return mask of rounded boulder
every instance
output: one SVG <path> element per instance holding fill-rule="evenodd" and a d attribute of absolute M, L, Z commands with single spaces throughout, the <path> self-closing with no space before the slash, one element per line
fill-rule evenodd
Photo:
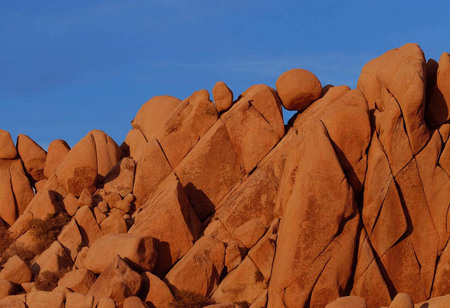
<path fill-rule="evenodd" d="M 317 77 L 312 73 L 303 69 L 293 69 L 283 73 L 276 81 L 276 89 L 283 105 L 285 109 L 292 110 L 302 111 L 305 109 L 321 96 L 322 90 L 321 84 Z"/>

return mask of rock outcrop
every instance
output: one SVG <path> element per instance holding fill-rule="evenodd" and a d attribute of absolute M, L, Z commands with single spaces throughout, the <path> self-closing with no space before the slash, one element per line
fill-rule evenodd
<path fill-rule="evenodd" d="M 0 307 L 292 307 L 402 307 L 448 307 L 450 303 L 450 115 L 450 56 L 444 52 L 438 62 L 426 59 L 418 44 L 408 44 L 384 54 L 363 66 L 356 90 L 345 86 L 322 86 L 316 76 L 302 69 L 293 69 L 281 75 L 276 82 L 276 90 L 266 85 L 253 85 L 234 100 L 232 91 L 221 81 L 212 88 L 212 102 L 208 91 L 200 90 L 183 100 L 170 96 L 156 96 L 142 106 L 131 124 L 132 128 L 120 147 L 106 133 L 96 130 L 90 132 L 71 149 L 62 139 L 53 141 L 46 152 L 26 135 L 19 135 L 16 147 L 8 131 L 0 130 Z M 290 119 L 283 119 L 282 107 L 298 112 Z"/>

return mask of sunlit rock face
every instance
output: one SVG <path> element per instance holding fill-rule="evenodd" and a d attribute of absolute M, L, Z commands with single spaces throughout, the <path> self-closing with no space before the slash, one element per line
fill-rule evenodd
<path fill-rule="evenodd" d="M 219 307 L 415 307 L 450 307 L 450 180 L 449 112 L 450 100 L 450 56 L 444 52 L 438 62 L 426 59 L 418 44 L 407 44 L 368 62 L 362 69 L 357 88 L 353 90 L 344 85 L 324 86 L 312 72 L 297 68 L 284 72 L 276 82 L 275 89 L 266 85 L 254 85 L 236 97 L 223 81 L 217 82 L 211 92 L 199 90 L 183 100 L 170 96 L 154 96 L 139 109 L 125 140 L 120 146 L 103 131 L 92 130 L 71 149 L 63 140 L 52 141 L 47 152 L 27 136 L 20 134 L 15 144 L 8 132 L 0 130 L 0 307 L 204 307 L 215 304 Z M 282 108 L 298 111 L 291 119 L 283 119 Z"/>

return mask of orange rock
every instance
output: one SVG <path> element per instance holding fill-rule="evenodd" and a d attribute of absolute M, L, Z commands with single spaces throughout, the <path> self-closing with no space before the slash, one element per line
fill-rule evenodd
<path fill-rule="evenodd" d="M 114 204 L 119 201 L 122 200 L 121 196 L 117 193 L 112 193 L 104 196 L 104 199 L 107 203 L 109 207 L 109 208 L 113 208 Z"/>
<path fill-rule="evenodd" d="M 52 216 L 59 212 L 62 209 L 63 199 L 60 194 L 52 190 L 43 189 L 39 192 L 38 192 L 28 205 L 25 211 L 31 213 L 34 219 L 38 219 L 45 220 L 49 215 Z"/>
<path fill-rule="evenodd" d="M 203 220 L 214 211 L 216 206 L 221 200 L 241 178 L 241 174 L 240 165 L 226 129 L 220 119 L 203 137 L 196 146 L 185 158 L 179 166 L 174 170 L 183 185 L 185 191 L 199 218 Z"/>
<path fill-rule="evenodd" d="M 94 140 L 96 150 L 97 164 L 97 173 L 100 177 L 102 180 L 107 174 L 119 161 L 121 157 L 121 150 L 114 140 L 102 131 L 98 130 L 94 130 L 89 133 Z"/>
<path fill-rule="evenodd" d="M 227 112 L 221 116 L 230 136 L 232 142 L 236 150 L 246 172 L 250 173 L 254 168 L 275 145 L 284 134 L 284 125 L 279 98 L 273 89 L 264 85 L 257 85 L 251 87 L 242 94 L 238 102 Z"/>
<path fill-rule="evenodd" d="M 401 110 L 405 122 L 406 132 L 409 138 L 411 145 L 412 153 L 417 154 L 423 147 L 430 137 L 430 132 L 427 127 L 424 120 L 425 106 L 425 89 L 426 75 L 425 68 L 426 66 L 423 52 L 417 44 L 406 44 L 400 48 L 394 49 L 369 62 L 363 68 L 358 83 L 358 88 L 362 91 L 368 102 L 369 108 L 371 110 L 375 109 L 375 103 L 380 101 L 382 90 L 386 89 L 398 103 Z"/>
<path fill-rule="evenodd" d="M 75 196 L 79 196 L 84 188 L 87 188 L 90 192 L 94 192 L 96 184 L 99 178 L 105 177 L 108 171 L 119 161 L 121 153 L 120 149 L 114 141 L 102 131 L 94 130 L 89 133 L 74 146 L 67 155 L 63 162 L 59 166 L 56 171 L 56 175 L 66 191 L 71 193 Z"/>
<path fill-rule="evenodd" d="M 119 307 L 122 307 L 125 298 L 135 295 L 138 293 L 141 287 L 141 278 L 139 274 L 132 270 L 123 259 L 118 256 L 116 256 L 112 263 L 103 271 L 89 290 L 88 294 L 94 296 L 94 306 L 103 297 L 108 297 L 112 299 L 117 303 Z"/>
<path fill-rule="evenodd" d="M 85 269 L 80 269 L 76 270 L 73 270 L 65 274 L 58 282 L 58 287 L 64 287 L 69 289 L 74 292 L 82 293 L 86 294 L 94 283 L 96 279 L 95 274 Z"/>
<path fill-rule="evenodd" d="M 51 244 L 51 246 L 44 251 L 40 256 L 36 258 L 34 262 L 31 266 L 31 270 L 34 276 L 41 274 L 45 272 L 50 272 L 56 274 L 59 278 L 65 273 L 70 270 L 73 264 L 72 260 L 63 247 L 57 240 Z"/>
<path fill-rule="evenodd" d="M 441 136 L 437 130 L 435 130 L 431 139 L 426 146 L 416 157 L 416 159 L 423 188 L 430 212 L 434 225 L 439 236 L 439 242 L 438 249 L 441 250 L 446 246 L 448 240 L 447 223 L 447 218 L 448 206 L 444 206 L 450 203 L 450 179 L 448 174 L 442 169 L 442 165 L 439 163 L 440 157 L 444 157 L 446 156 L 442 149 L 443 146 Z"/>
<path fill-rule="evenodd" d="M 450 143 L 447 142 L 446 145 L 442 151 L 439 160 L 439 164 L 444 171 L 448 174 L 450 174 Z"/>
<path fill-rule="evenodd" d="M 62 230 L 58 236 L 58 242 L 62 245 L 73 261 L 75 261 L 79 248 L 82 244 L 83 240 L 79 228 L 74 218 L 69 223 L 64 226 Z"/>
<path fill-rule="evenodd" d="M 27 307 L 32 308 L 54 307 L 55 308 L 64 308 L 65 294 L 63 293 L 55 292 L 37 291 L 29 293 L 26 297 L 26 301 Z"/>
<path fill-rule="evenodd" d="M 16 205 L 13 191 L 11 185 L 10 167 L 11 163 L 8 161 L 4 161 L 0 160 L 0 216 L 3 221 L 5 221 L 8 225 L 12 225 L 16 220 L 17 216 Z"/>
<path fill-rule="evenodd" d="M 98 274 L 103 272 L 118 254 L 121 258 L 128 260 L 126 261 L 135 268 L 140 268 L 141 270 L 152 271 L 157 258 L 157 254 L 155 248 L 154 239 L 150 237 L 141 236 L 129 234 L 115 234 L 111 235 L 106 235 L 99 238 L 93 243 L 89 249 L 84 263 L 86 268 L 91 271 Z"/>
<path fill-rule="evenodd" d="M 0 159 L 15 159 L 17 156 L 17 151 L 15 146 L 12 140 L 10 133 L 4 130 L 0 130 Z"/>
<path fill-rule="evenodd" d="M 284 107 L 289 110 L 295 110 L 302 111 L 319 98 L 322 92 L 322 87 L 320 82 L 314 74 L 304 69 L 293 69 L 283 73 L 276 81 L 276 88 Z"/>
<path fill-rule="evenodd" d="M 224 267 L 225 246 L 221 242 L 210 237 L 205 236 L 200 238 L 184 257 L 170 270 L 165 279 L 174 292 L 183 290 L 198 294 L 202 296 L 207 297 L 214 291 L 218 284 L 220 276 Z"/>
<path fill-rule="evenodd" d="M 7 262 L 4 264 L 3 268 L 0 273 L 0 279 L 7 280 L 13 283 L 20 284 L 31 281 L 32 276 L 31 271 L 27 264 L 19 257 L 15 255 L 9 258 Z"/>
<path fill-rule="evenodd" d="M 100 225 L 107 217 L 107 215 L 101 211 L 98 207 L 95 207 L 93 212 L 97 223 L 98 224 Z M 103 232 L 103 229 L 102 230 Z"/>
<path fill-rule="evenodd" d="M 91 308 L 93 304 L 94 300 L 93 296 L 91 295 L 82 294 L 78 293 L 67 293 L 66 295 L 65 308 Z"/>
<path fill-rule="evenodd" d="M 216 108 L 219 113 L 228 110 L 231 106 L 233 102 L 233 93 L 224 82 L 220 81 L 214 85 L 212 92 L 214 101 Z"/>
<path fill-rule="evenodd" d="M 433 283 L 432 294 L 433 297 L 447 295 L 445 294 L 450 294 L 450 286 L 448 282 L 450 279 L 450 247 L 448 244 L 440 256 L 437 264 L 435 274 L 435 278 Z"/>
<path fill-rule="evenodd" d="M 344 95 L 335 101 L 332 105 L 328 106 L 323 116 L 321 116 L 321 120 L 325 125 L 330 138 L 332 142 L 339 160 L 343 166 L 347 178 L 355 193 L 359 195 L 362 190 L 366 172 L 367 162 L 367 151 L 370 143 L 372 130 L 371 129 L 369 117 L 369 111 L 367 107 L 367 103 L 361 91 L 357 89 L 345 93 Z"/>
<path fill-rule="evenodd" d="M 267 291 L 265 291 L 254 301 L 253 301 L 249 308 L 262 308 L 266 307 L 267 303 Z"/>
<path fill-rule="evenodd" d="M 115 308 L 117 307 L 115 301 L 110 298 L 104 297 L 103 297 L 98 300 L 98 302 L 96 308 Z"/>
<path fill-rule="evenodd" d="M 154 272 L 159 276 L 163 276 L 181 257 L 187 253 L 200 234 L 201 230 L 201 225 L 185 194 L 181 185 L 173 174 L 163 183 L 155 194 L 155 197 L 147 201 L 143 206 L 143 210 L 136 215 L 135 220 L 135 224 L 129 231 L 130 234 L 145 236 L 151 236 L 157 239 L 156 244 L 156 248 L 158 256 Z"/>
<path fill-rule="evenodd" d="M 10 169 L 11 183 L 13 192 L 17 207 L 17 213 L 19 217 L 25 210 L 28 205 L 34 197 L 34 194 L 30 182 L 25 173 L 22 166 L 20 160 L 16 160 L 11 164 Z"/>
<path fill-rule="evenodd" d="M 87 188 L 83 189 L 78 199 L 78 207 L 88 206 L 88 207 L 92 208 L 93 204 L 93 202 L 91 194 Z"/>
<path fill-rule="evenodd" d="M 252 248 L 256 243 L 262 237 L 266 231 L 266 229 L 263 224 L 258 218 L 253 218 L 255 219 L 251 219 L 239 227 L 235 229 L 232 235 L 238 240 L 248 249 Z"/>
<path fill-rule="evenodd" d="M 414 303 L 409 295 L 405 293 L 398 293 L 395 297 L 392 302 L 389 306 L 389 308 L 414 308 Z"/>
<path fill-rule="evenodd" d="M 381 95 L 381 102 L 377 103 L 380 113 L 377 109 L 374 113 L 376 129 L 380 141 L 388 158 L 392 170 L 393 176 L 397 175 L 399 171 L 403 169 L 410 161 L 412 159 L 413 155 L 409 139 L 405 130 L 404 129 L 405 125 L 402 113 L 396 100 L 386 89 L 383 89 Z"/>
<path fill-rule="evenodd" d="M 445 122 L 447 122 L 450 118 L 450 58 L 450 54 L 444 52 L 440 58 L 436 76 L 436 80 L 431 89 L 431 93 L 429 95 L 426 107 L 425 114 L 428 125 L 433 128 L 437 128 Z"/>
<path fill-rule="evenodd" d="M 134 296 L 126 298 L 123 304 L 123 308 L 148 308 L 148 304 L 147 306 L 140 298 L 136 296 Z"/>
<path fill-rule="evenodd" d="M 96 240 L 103 235 L 102 231 L 98 225 L 92 212 L 89 207 L 85 206 L 79 208 L 75 216 L 76 221 L 80 230 L 81 236 L 82 234 L 83 241 L 86 245 L 90 245 Z"/>
<path fill-rule="evenodd" d="M 258 297 L 266 288 L 266 284 L 267 282 L 264 277 L 252 261 L 247 257 L 240 265 L 223 279 L 211 297 L 218 302 L 226 303 L 229 302 L 245 302 L 251 303 L 258 298 Z"/>
<path fill-rule="evenodd" d="M 228 242 L 226 249 L 225 255 L 225 259 L 224 263 L 226 267 L 228 272 L 230 272 L 234 269 L 241 263 L 244 256 L 244 253 L 246 249 L 244 247 L 240 247 L 240 245 L 237 241 L 233 241 L 229 243 Z"/>
<path fill-rule="evenodd" d="M 393 179 L 392 173 L 385 153 L 376 133 L 374 133 L 368 155 L 368 165 L 366 175 L 366 180 L 364 186 L 363 206 L 362 213 L 363 222 L 369 235 L 372 233 L 378 214 L 387 194 L 389 186 L 390 186 Z"/>
<path fill-rule="evenodd" d="M 375 259 L 371 245 L 364 228 L 361 232 L 359 239 L 359 246 L 354 275 L 354 281 L 350 295 L 356 295 L 365 298 L 369 307 L 379 307 L 384 305 L 388 305 L 391 301 L 391 297 L 385 281 Z"/>
<path fill-rule="evenodd" d="M 15 293 L 17 289 L 17 286 L 9 281 L 5 280 L 0 280 L 0 299 L 2 299 Z"/>
<path fill-rule="evenodd" d="M 40 181 L 39 181 L 34 184 L 34 188 L 36 192 L 38 192 L 43 189 L 47 182 L 47 179 L 45 179 Z"/>
<path fill-rule="evenodd" d="M 283 218 L 280 223 L 277 244 L 277 251 L 274 262 L 269 290 L 269 300 L 268 305 L 278 305 L 283 301 L 287 307 L 296 307 L 305 305 L 308 300 L 312 307 L 322 307 L 335 298 L 339 296 L 339 291 L 346 286 L 351 277 L 356 233 L 358 225 L 358 218 L 355 214 L 356 206 L 352 189 L 348 183 L 332 144 L 322 123 L 311 124 L 299 148 L 299 155 L 298 170 L 302 171 L 296 173 L 291 195 L 287 201 Z"/>
<path fill-rule="evenodd" d="M 44 174 L 46 178 L 50 178 L 55 172 L 57 168 L 63 161 L 70 150 L 70 146 L 63 140 L 58 139 L 51 142 L 49 146 L 44 169 Z"/>
<path fill-rule="evenodd" d="M 89 248 L 86 246 L 85 246 L 81 248 L 77 255 L 74 265 L 76 269 L 85 269 L 85 259 Z"/>
<path fill-rule="evenodd" d="M 227 195 L 219 205 L 215 216 L 231 234 L 237 229 L 252 219 L 258 219 L 266 229 L 268 228 L 273 219 L 274 201 L 277 191 L 276 187 L 263 171 L 257 170 L 250 175 L 248 179 L 233 190 L 229 195 Z"/>
<path fill-rule="evenodd" d="M 439 129 L 439 134 L 441 135 L 442 139 L 442 140 L 445 144 L 449 138 L 450 134 L 450 123 L 446 123 L 446 124 L 441 125 Z"/>
<path fill-rule="evenodd" d="M 393 246 L 381 259 L 383 266 L 387 272 L 392 284 L 394 285 L 396 289 L 402 292 L 410 294 L 415 302 L 426 300 L 426 292 L 423 283 L 418 283 L 421 279 L 420 265 L 414 254 L 413 244 L 410 237 Z M 403 256 L 400 259 L 399 256 Z"/>
<path fill-rule="evenodd" d="M 142 274 L 143 282 L 142 293 L 146 303 L 155 307 L 169 307 L 174 300 L 174 298 L 168 286 L 156 276 L 147 271 Z"/>
<path fill-rule="evenodd" d="M 441 308 L 448 307 L 450 304 L 450 294 L 447 294 L 447 295 L 431 298 L 428 300 L 427 301 L 416 304 L 414 307 L 419 307 Z"/>
<path fill-rule="evenodd" d="M 33 230 L 28 230 L 23 234 L 15 240 L 15 242 L 11 245 L 9 249 L 14 250 L 14 247 L 19 247 L 19 252 L 22 248 L 35 254 L 40 253 L 42 249 L 39 244 L 36 240 L 32 231 Z"/>
<path fill-rule="evenodd" d="M 8 296 L 0 300 L 0 307 L 3 308 L 26 308 L 24 301 L 23 301 L 18 297 L 20 296 Z"/>
<path fill-rule="evenodd" d="M 45 178 L 44 171 L 45 164 L 46 158 L 47 153 L 37 144 L 30 138 L 28 136 L 20 134 L 17 139 L 17 149 L 20 157 L 24 164 L 25 168 L 27 172 L 30 176 L 32 181 L 35 182 L 39 181 Z"/>
<path fill-rule="evenodd" d="M 278 222 L 277 218 L 271 225 L 269 229 L 266 233 L 263 238 L 260 239 L 252 249 L 248 252 L 248 256 L 253 262 L 257 267 L 267 281 L 270 279 L 275 252 L 275 244 L 277 236 Z"/>
<path fill-rule="evenodd" d="M 128 133 L 124 142 L 121 146 L 126 155 L 123 156 L 127 155 L 133 158 L 136 158 L 136 155 L 139 151 L 142 145 L 146 143 L 147 141 L 141 130 L 137 129 L 133 129 L 128 132 Z"/>
<path fill-rule="evenodd" d="M 429 297 L 435 269 L 439 243 L 439 237 L 437 232 L 424 194 L 423 187 L 416 160 L 414 158 L 409 165 L 402 170 L 396 178 L 397 183 L 400 187 L 403 201 L 413 229 L 411 234 L 410 249 L 412 249 L 420 265 L 420 269 L 421 283 L 417 283 L 413 290 L 397 288 L 397 290 L 407 293 L 413 298 L 415 302 L 422 300 L 422 293 L 416 290 L 424 289 L 427 298 Z M 403 275 L 404 283 L 409 285 L 410 282 L 406 275 Z M 393 279 L 395 285 L 394 277 Z"/>
<path fill-rule="evenodd" d="M 108 203 L 105 201 L 100 201 L 97 206 L 97 210 L 98 208 L 101 212 L 105 213 L 109 211 Z"/>
<path fill-rule="evenodd" d="M 141 206 L 154 192 L 158 187 L 161 182 L 163 182 L 172 171 L 172 169 L 169 164 L 157 141 L 155 139 L 151 139 L 142 145 L 136 157 L 136 170 L 134 180 L 133 193 L 136 198 L 135 202 L 137 206 Z"/>
<path fill-rule="evenodd" d="M 104 189 L 106 193 L 117 192 L 123 197 L 132 192 L 133 188 L 133 184 L 135 171 L 135 161 L 131 158 L 125 157 L 115 166 L 109 171 L 105 178 L 104 185 Z"/>
<path fill-rule="evenodd" d="M 365 299 L 361 297 L 355 296 L 344 296 L 346 297 L 341 297 L 337 299 L 325 306 L 325 308 L 367 308 L 367 305 Z"/>
<path fill-rule="evenodd" d="M 70 216 L 74 216 L 78 209 L 78 207 L 79 207 L 77 198 L 71 193 L 70 193 L 66 195 L 63 201 L 64 207 L 66 211 Z"/>
<path fill-rule="evenodd" d="M 147 140 L 149 139 L 157 134 L 159 130 L 161 130 L 174 112 L 179 106 L 181 101 L 177 98 L 170 96 L 155 96 L 148 101 L 143 105 L 141 107 L 136 115 L 135 119 L 131 123 L 134 129 L 140 130 Z M 133 155 L 130 156 L 134 157 Z"/>
<path fill-rule="evenodd" d="M 100 227 L 101 227 L 103 234 L 113 234 L 126 233 L 128 230 L 127 226 L 123 217 L 118 211 L 114 211 L 106 218 L 100 223 Z"/>
<path fill-rule="evenodd" d="M 209 93 L 205 90 L 194 92 L 191 96 L 179 103 L 177 108 L 167 122 L 162 130 L 155 136 L 170 164 L 174 169 L 181 162 L 186 155 L 195 145 L 198 141 L 210 128 L 217 120 L 217 111 L 212 103 L 209 99 Z"/>

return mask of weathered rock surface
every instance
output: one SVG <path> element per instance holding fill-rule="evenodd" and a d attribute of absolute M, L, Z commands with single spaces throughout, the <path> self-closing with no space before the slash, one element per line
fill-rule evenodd
<path fill-rule="evenodd" d="M 26 303 L 29 308 L 40 308 L 47 307 L 64 308 L 65 297 L 64 293 L 39 291 L 29 293 L 26 297 Z"/>
<path fill-rule="evenodd" d="M 166 280 L 175 293 L 181 290 L 188 291 L 199 294 L 205 297 L 209 296 L 217 286 L 224 266 L 225 247 L 223 243 L 208 236 L 205 236 L 198 240 L 195 244 L 189 251 L 172 269 L 166 276 Z"/>
<path fill-rule="evenodd" d="M 233 186 L 239 182 L 242 176 L 239 160 L 224 124 L 219 120 L 204 136 L 197 145 L 185 158 L 175 171 L 185 191 L 187 196 L 199 218 L 202 220 L 209 216 L 215 209 L 217 205 Z M 206 173 L 209 176 L 205 177 Z"/>
<path fill-rule="evenodd" d="M 127 264 L 127 263 L 117 256 L 113 261 L 102 273 L 97 279 L 90 289 L 88 293 L 89 294 L 94 296 L 94 302 L 96 303 L 103 297 L 107 297 L 113 300 L 121 307 L 126 298 L 137 294 L 140 290 L 142 281 L 140 275 L 131 269 Z"/>
<path fill-rule="evenodd" d="M 47 153 L 36 143 L 32 139 L 25 135 L 20 134 L 17 139 L 17 149 L 20 157 L 30 178 L 33 182 L 37 182 L 45 178 L 44 171 L 45 164 Z"/>
<path fill-rule="evenodd" d="M 20 135 L 16 148 L 8 132 L 0 130 L 0 301 L 0 307 L 244 307 L 256 308 L 301 307 L 448 307 L 450 300 L 450 145 L 449 100 L 450 56 L 445 52 L 438 63 L 431 59 L 427 61 L 417 44 L 408 44 L 384 54 L 364 65 L 356 90 L 343 86 L 322 86 L 313 74 L 298 68 L 282 74 L 276 83 L 277 91 L 266 85 L 253 85 L 233 102 L 233 94 L 223 82 L 217 83 L 212 91 L 214 104 L 206 90 L 200 90 L 183 100 L 168 96 L 153 97 L 139 111 L 121 148 L 102 131 L 91 131 L 71 149 L 61 140 L 52 141 L 47 153 L 28 137 Z M 281 106 L 298 111 L 285 125 Z"/>
<path fill-rule="evenodd" d="M 430 132 L 425 123 L 425 94 L 426 74 L 425 69 L 426 65 L 423 52 L 417 44 L 406 44 L 400 48 L 394 49 L 377 58 L 372 60 L 363 67 L 358 83 L 358 87 L 364 94 L 368 103 L 369 109 L 374 109 L 380 100 L 383 88 L 385 89 L 394 97 L 402 112 L 405 122 L 406 132 L 410 141 L 413 154 L 417 154 L 423 147 L 430 137 Z"/>
<path fill-rule="evenodd" d="M 0 160 L 0 218 L 9 225 L 13 225 L 17 218 L 24 213 L 26 208 L 34 196 L 30 182 L 25 173 L 20 160 Z"/>
<path fill-rule="evenodd" d="M 241 97 L 229 111 L 221 116 L 221 119 L 224 123 L 228 131 L 231 141 L 234 146 L 245 171 L 249 174 L 255 167 L 276 144 L 284 134 L 284 126 L 281 108 L 281 104 L 277 94 L 272 88 L 264 85 L 255 85 L 246 90 Z"/>
<path fill-rule="evenodd" d="M 80 196 L 81 192 L 86 188 L 93 192 L 96 184 L 100 178 L 105 176 L 111 169 L 119 161 L 121 153 L 120 149 L 114 141 L 102 131 L 94 130 L 89 133 L 74 146 L 67 155 L 63 162 L 59 166 L 56 171 L 56 175 L 66 190 L 76 196 Z"/>
<path fill-rule="evenodd" d="M 308 107 L 313 102 L 319 98 L 322 92 L 322 87 L 320 82 L 314 74 L 304 69 L 292 69 L 282 74 L 276 81 L 276 88 L 282 102 L 284 108 L 291 110 L 295 110 L 302 111 Z"/>
<path fill-rule="evenodd" d="M 93 304 L 94 299 L 92 295 L 88 295 L 77 293 L 67 293 L 66 295 L 65 308 L 91 308 Z"/>
<path fill-rule="evenodd" d="M 222 112 L 227 110 L 231 107 L 233 100 L 233 93 L 224 82 L 220 81 L 215 84 L 215 85 L 212 91 L 214 101 L 216 108 L 218 112 Z"/>
<path fill-rule="evenodd" d="M 132 192 L 133 188 L 134 181 L 135 167 L 135 161 L 131 158 L 127 157 L 122 159 L 119 163 L 110 170 L 106 176 L 104 182 L 104 189 L 106 193 L 112 193 L 117 192 L 123 197 Z"/>
<path fill-rule="evenodd" d="M 66 273 L 58 282 L 58 287 L 64 287 L 68 289 L 73 292 L 76 292 L 86 294 L 94 283 L 96 279 L 95 274 L 85 269 L 77 269 L 79 270 L 74 270 Z"/>
<path fill-rule="evenodd" d="M 48 148 L 45 164 L 44 170 L 44 174 L 46 178 L 50 178 L 55 172 L 58 167 L 64 160 L 67 154 L 70 150 L 70 146 L 63 140 L 58 139 L 51 142 Z"/>
<path fill-rule="evenodd" d="M 164 153 L 173 169 L 175 168 L 196 144 L 199 140 L 217 120 L 217 111 L 212 103 L 209 99 L 209 93 L 205 90 L 201 90 L 195 92 L 188 98 L 179 103 L 175 111 L 165 125 L 164 128 L 156 137 Z"/>
<path fill-rule="evenodd" d="M 435 73 L 434 83 L 430 85 L 431 90 L 429 94 L 425 112 L 427 123 L 431 128 L 436 128 L 448 121 L 450 118 L 450 73 L 450 57 L 449 53 L 444 52 L 440 58 L 437 70 Z"/>
<path fill-rule="evenodd" d="M 9 132 L 0 129 L 0 159 L 15 159 L 17 156 L 17 150 L 14 144 L 10 134 Z"/>
<path fill-rule="evenodd" d="M 174 297 L 171 292 L 168 286 L 156 276 L 148 272 L 142 273 L 143 282 L 143 287 L 141 291 L 143 295 L 142 297 L 146 303 L 152 307 L 152 305 L 155 307 L 169 307 L 174 301 Z"/>
<path fill-rule="evenodd" d="M 8 280 L 13 283 L 20 284 L 25 283 L 31 281 L 32 275 L 31 271 L 28 265 L 19 257 L 16 255 L 8 259 L 8 261 L 4 264 L 3 268 L 0 273 L 0 279 Z"/>
<path fill-rule="evenodd" d="M 128 233 L 143 236 L 150 236 L 156 238 L 156 250 L 158 255 L 155 267 L 155 273 L 162 275 L 166 273 L 181 257 L 187 253 L 200 234 L 201 228 L 200 222 L 184 192 L 181 185 L 175 176 L 170 176 L 156 193 L 154 198 L 146 202 L 143 210 L 136 215 L 134 225 Z"/>
<path fill-rule="evenodd" d="M 141 269 L 141 270 L 152 271 L 156 261 L 157 255 L 153 238 L 125 233 L 126 234 L 120 234 L 106 235 L 99 238 L 92 244 L 88 251 L 85 261 L 86 268 L 91 271 L 98 274 L 103 272 L 108 266 L 115 259 L 117 255 L 124 259 L 126 259 L 129 264 Z"/>

